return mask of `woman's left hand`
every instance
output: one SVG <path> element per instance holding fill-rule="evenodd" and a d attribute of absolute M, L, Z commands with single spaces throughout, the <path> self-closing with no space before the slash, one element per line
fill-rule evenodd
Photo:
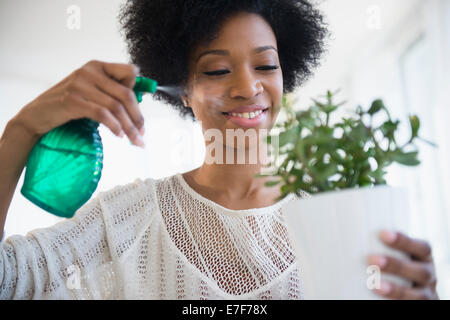
<path fill-rule="evenodd" d="M 398 259 L 390 256 L 370 255 L 367 261 L 369 265 L 377 265 L 382 272 L 396 275 L 413 282 L 412 288 L 397 285 L 391 282 L 381 281 L 380 289 L 374 289 L 374 292 L 390 299 L 410 300 L 423 299 L 428 300 L 435 299 L 439 299 L 436 289 L 437 282 L 431 246 L 428 242 L 424 240 L 411 238 L 400 232 L 394 232 L 384 231 L 379 234 L 381 239 L 388 247 L 404 252 L 410 256 L 412 260 Z"/>

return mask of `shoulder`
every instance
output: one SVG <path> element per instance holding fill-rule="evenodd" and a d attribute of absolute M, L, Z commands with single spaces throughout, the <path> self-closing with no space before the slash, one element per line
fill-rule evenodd
<path fill-rule="evenodd" d="M 98 198 L 103 208 L 109 210 L 116 210 L 124 207 L 136 205 L 138 203 L 142 206 L 155 204 L 157 201 L 157 194 L 156 192 L 159 184 L 171 178 L 170 177 L 158 178 L 160 179 L 148 177 L 146 178 L 137 178 L 127 183 L 118 185 L 108 190 L 99 192 Z"/>
<path fill-rule="evenodd" d="M 98 203 L 105 219 L 109 226 L 120 224 L 133 223 L 133 224 L 140 223 L 144 225 L 150 221 L 159 207 L 159 199 L 162 195 L 161 190 L 161 185 L 167 184 L 174 176 L 160 178 L 137 178 L 127 183 L 118 185 L 108 190 L 99 192 L 98 197 Z"/>
<path fill-rule="evenodd" d="M 106 191 L 99 192 L 98 197 L 110 249 L 112 255 L 121 259 L 126 252 L 130 253 L 135 252 L 131 249 L 136 247 L 144 237 L 152 236 L 149 232 L 157 229 L 160 224 L 160 211 L 159 196 L 157 192 L 158 185 L 167 178 L 158 179 L 152 178 L 137 178 L 127 183 L 118 185 Z"/>

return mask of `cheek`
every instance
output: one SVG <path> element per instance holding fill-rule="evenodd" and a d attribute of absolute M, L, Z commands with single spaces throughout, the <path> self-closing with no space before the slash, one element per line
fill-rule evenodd
<path fill-rule="evenodd" d="M 213 121 L 214 119 L 219 117 L 226 106 L 225 101 L 223 90 L 222 90 L 216 86 L 209 85 L 198 89 L 193 94 L 191 99 L 193 111 L 199 120 L 207 121 Z"/>
<path fill-rule="evenodd" d="M 276 80 L 270 82 L 270 84 L 266 88 L 270 97 L 272 105 L 272 111 L 271 113 L 273 117 L 277 116 L 281 108 L 281 106 L 283 95 L 283 81 L 281 73 L 277 78 Z"/>
<path fill-rule="evenodd" d="M 282 97 L 283 93 L 283 79 L 281 71 L 280 71 L 279 75 L 278 73 L 277 81 L 274 82 L 273 87 L 273 97 L 275 100 L 276 98 L 279 105 L 281 102 Z"/>
<path fill-rule="evenodd" d="M 195 81 L 195 84 L 192 97 L 194 102 L 201 106 L 208 106 L 212 109 L 221 109 L 224 104 L 225 89 L 220 84 L 201 78 Z"/>
<path fill-rule="evenodd" d="M 211 100 L 213 99 L 209 99 L 205 103 L 201 103 L 198 101 L 193 103 L 192 110 L 197 120 L 202 122 L 202 126 L 206 129 L 213 128 L 217 128 L 219 123 L 224 122 L 224 118 L 218 107 L 216 102 L 215 106 Z"/>

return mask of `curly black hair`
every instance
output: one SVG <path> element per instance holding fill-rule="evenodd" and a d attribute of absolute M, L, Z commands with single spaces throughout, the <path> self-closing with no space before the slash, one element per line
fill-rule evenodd
<path fill-rule="evenodd" d="M 277 42 L 280 64 L 283 71 L 283 93 L 292 92 L 310 76 L 313 68 L 317 66 L 324 49 L 325 39 L 328 31 L 322 15 L 308 0 L 128 0 L 121 8 L 118 17 L 131 58 L 131 62 L 139 66 L 142 75 L 157 80 L 160 85 L 175 85 L 183 88 L 186 84 L 189 73 L 188 60 L 193 49 L 199 44 L 206 45 L 216 38 L 224 21 L 234 14 L 241 12 L 256 13 L 263 17 L 273 29 Z M 172 96 L 161 91 L 152 94 L 155 99 L 169 104 L 178 109 L 183 119 L 188 115 L 195 120 L 192 109 L 184 107 L 181 98 Z"/>

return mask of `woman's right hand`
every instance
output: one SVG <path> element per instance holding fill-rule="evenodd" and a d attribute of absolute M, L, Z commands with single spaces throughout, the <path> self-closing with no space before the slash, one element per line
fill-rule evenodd
<path fill-rule="evenodd" d="M 27 130 L 33 137 L 39 137 L 53 129 L 71 120 L 82 118 L 89 118 L 105 125 L 116 135 L 122 137 L 124 132 L 133 144 L 143 147 L 142 135 L 144 134 L 144 119 L 139 109 L 137 100 L 133 90 L 138 72 L 138 68 L 132 64 L 109 63 L 100 61 L 92 60 L 73 72 L 63 80 L 40 95 L 20 110 L 13 120 Z"/>

